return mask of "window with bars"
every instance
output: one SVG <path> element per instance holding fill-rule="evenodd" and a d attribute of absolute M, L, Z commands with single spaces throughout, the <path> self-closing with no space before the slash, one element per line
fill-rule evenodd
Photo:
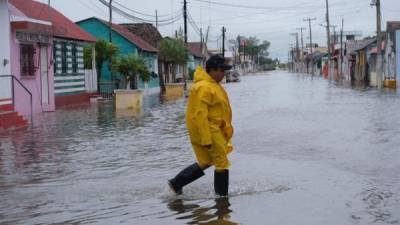
<path fill-rule="evenodd" d="M 36 71 L 34 60 L 34 57 L 36 52 L 34 47 L 33 44 L 20 44 L 20 62 L 21 76 L 34 76 Z"/>
<path fill-rule="evenodd" d="M 77 57 L 77 46 L 78 45 L 74 44 L 72 46 L 72 69 L 73 73 L 77 73 L 78 68 Z"/>
<path fill-rule="evenodd" d="M 67 72 L 67 45 L 64 41 L 61 45 L 61 70 L 63 74 L 66 74 Z"/>

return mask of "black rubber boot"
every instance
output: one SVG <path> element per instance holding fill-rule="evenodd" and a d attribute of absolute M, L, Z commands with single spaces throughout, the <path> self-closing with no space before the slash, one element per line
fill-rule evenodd
<path fill-rule="evenodd" d="M 215 193 L 220 196 L 226 196 L 228 195 L 229 183 L 229 170 L 226 170 L 222 171 L 215 171 L 214 176 L 214 185 Z"/>
<path fill-rule="evenodd" d="M 175 178 L 169 180 L 169 184 L 170 186 L 176 194 L 182 194 L 182 188 L 186 185 L 196 180 L 204 175 L 204 174 L 203 170 L 199 167 L 197 163 L 194 163 L 177 174 Z"/>

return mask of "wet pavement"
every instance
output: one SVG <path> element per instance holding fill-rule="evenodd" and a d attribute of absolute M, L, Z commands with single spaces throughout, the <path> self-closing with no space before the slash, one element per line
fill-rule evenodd
<path fill-rule="evenodd" d="M 184 195 L 178 199 L 171 197 L 165 181 L 194 160 L 184 123 L 184 113 L 185 101 L 163 102 L 156 96 L 146 99 L 145 110 L 139 114 L 127 112 L 114 112 L 113 104 L 103 103 L 62 109 L 35 118 L 35 128 L 0 134 L 0 224 L 223 224 L 278 224 L 283 225 L 302 224 L 306 225 L 387 224 L 400 224 L 400 95 L 390 91 L 358 88 L 354 89 L 310 75 L 292 74 L 279 71 L 243 77 L 242 82 L 227 84 L 226 88 L 230 96 L 234 114 L 235 135 L 234 139 L 235 149 L 230 158 L 232 162 L 230 192 L 230 199 L 216 199 L 213 192 L 213 170 L 208 170 L 205 177 L 184 189 Z"/>

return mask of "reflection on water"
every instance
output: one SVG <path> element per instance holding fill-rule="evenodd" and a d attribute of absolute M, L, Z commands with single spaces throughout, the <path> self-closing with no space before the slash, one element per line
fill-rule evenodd
<path fill-rule="evenodd" d="M 306 75 L 275 72 L 276 73 L 242 77 L 242 83 L 226 84 L 232 102 L 235 131 L 234 143 L 235 149 L 231 156 L 230 198 L 215 198 L 212 186 L 212 170 L 203 178 L 185 188 L 184 195 L 180 200 L 166 200 L 162 193 L 166 187 L 166 181 L 194 159 L 186 129 L 184 112 L 186 99 L 168 101 L 152 95 L 144 99 L 144 108 L 140 112 L 126 111 L 116 111 L 113 102 L 74 106 L 35 116 L 34 129 L 0 132 L 0 224 L 214 224 L 278 224 L 282 225 L 299 224 L 313 225 L 382 224 L 400 224 L 400 169 L 399 165 L 400 155 L 400 97 L 396 92 L 366 88 L 354 89 L 316 77 Z"/>
<path fill-rule="evenodd" d="M 202 224 L 207 225 L 218 224 L 220 225 L 229 224 L 233 225 L 238 223 L 230 221 L 230 213 L 233 211 L 228 207 L 230 207 L 229 198 L 225 197 L 220 198 L 215 198 L 215 205 L 208 207 L 199 205 L 194 203 L 189 203 L 191 202 L 186 203 L 180 199 L 176 199 L 168 203 L 168 208 L 172 211 L 176 212 L 175 216 L 177 220 L 183 220 L 188 221 L 187 224 Z"/>

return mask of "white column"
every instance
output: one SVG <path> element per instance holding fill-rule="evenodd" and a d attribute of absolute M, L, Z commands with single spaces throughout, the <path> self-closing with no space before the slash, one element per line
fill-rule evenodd
<path fill-rule="evenodd" d="M 11 42 L 10 33 L 10 19 L 8 5 L 8 0 L 0 0 L 0 33 L 2 37 L 0 40 L 0 75 L 10 75 L 11 73 L 10 60 L 11 62 L 10 55 L 10 40 Z M 0 78 L 0 99 L 6 99 L 11 98 L 11 83 L 9 78 Z"/>

